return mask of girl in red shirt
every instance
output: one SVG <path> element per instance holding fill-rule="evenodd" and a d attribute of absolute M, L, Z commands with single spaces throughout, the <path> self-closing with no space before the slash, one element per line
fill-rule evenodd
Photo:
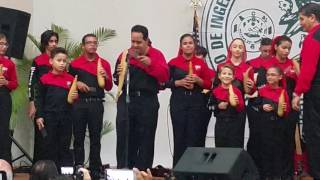
<path fill-rule="evenodd" d="M 290 112 L 289 99 L 285 86 L 285 82 L 281 79 L 284 77 L 281 68 L 276 66 L 272 66 L 267 69 L 266 77 L 267 81 L 266 85 L 258 90 L 259 96 L 259 106 L 260 114 L 259 121 L 256 123 L 258 131 L 256 133 L 257 139 L 256 146 L 259 150 L 254 152 L 258 153 L 255 157 L 258 157 L 256 163 L 262 180 L 269 179 L 287 179 L 287 174 L 286 170 L 288 153 L 287 152 L 287 148 L 288 144 L 286 142 L 287 137 L 286 130 L 286 118 Z M 283 92 L 285 103 L 281 104 L 281 107 L 284 111 L 284 116 L 279 116 L 277 112 L 279 104 L 279 98 Z"/>
<path fill-rule="evenodd" d="M 205 137 L 204 130 L 208 124 L 204 118 L 206 111 L 206 101 L 202 93 L 203 89 L 210 89 L 212 84 L 212 75 L 206 63 L 202 59 L 195 57 L 195 42 L 191 34 L 183 34 L 180 39 L 180 48 L 178 56 L 170 60 L 168 64 L 170 72 L 170 77 L 168 82 L 166 82 L 166 87 L 171 88 L 170 107 L 170 113 L 173 127 L 174 147 L 173 166 L 175 166 L 187 147 L 204 147 Z"/>
<path fill-rule="evenodd" d="M 267 69 L 273 66 L 278 66 L 282 70 L 283 74 L 283 78 L 290 102 L 291 102 L 294 89 L 296 85 L 297 77 L 299 73 L 299 68 L 297 64 L 293 60 L 288 57 L 290 53 L 292 45 L 292 41 L 288 36 L 282 35 L 274 38 L 272 45 L 272 51 L 273 57 L 266 65 L 266 69 Z M 285 144 L 287 144 L 287 159 L 282 161 L 286 161 L 287 170 L 287 174 L 293 174 L 293 159 L 295 146 L 294 141 L 295 130 L 296 124 L 299 118 L 299 111 L 291 110 L 286 118 L 286 128 L 285 130 L 287 134 Z"/>

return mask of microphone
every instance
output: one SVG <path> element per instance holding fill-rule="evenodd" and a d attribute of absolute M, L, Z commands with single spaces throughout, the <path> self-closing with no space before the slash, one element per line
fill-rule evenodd
<path fill-rule="evenodd" d="M 49 135 L 48 134 L 45 128 L 42 128 L 40 131 L 41 134 L 43 138 L 45 138 Z"/>
<path fill-rule="evenodd" d="M 132 48 L 131 47 L 128 51 L 128 59 L 130 59 L 132 57 L 136 59 L 137 59 L 137 58 L 139 54 L 137 50 Z"/>

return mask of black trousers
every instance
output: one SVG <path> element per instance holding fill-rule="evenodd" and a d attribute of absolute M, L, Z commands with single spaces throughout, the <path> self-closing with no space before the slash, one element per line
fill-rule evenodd
<path fill-rule="evenodd" d="M 310 174 L 315 178 L 320 178 L 320 92 L 320 86 L 312 86 L 310 90 L 304 96 L 303 122 L 303 130 L 305 135 L 307 151 L 308 160 L 310 167 Z"/>
<path fill-rule="evenodd" d="M 259 130 L 258 128 L 258 124 L 260 119 L 260 116 L 258 108 L 251 103 L 249 98 L 248 106 L 246 108 L 247 115 L 248 119 L 249 127 L 249 137 L 247 145 L 247 151 L 251 156 L 255 163 L 258 161 L 259 147 L 256 146 L 258 146 L 258 142 L 259 140 L 257 134 Z"/>
<path fill-rule="evenodd" d="M 47 132 L 47 136 L 43 140 L 46 141 L 45 145 L 46 145 L 43 149 L 46 151 L 44 160 L 45 159 L 53 160 L 58 168 L 59 169 L 63 166 L 72 166 L 73 164 L 69 148 L 70 146 L 71 137 L 72 133 L 72 124 L 70 111 L 60 111 L 56 112 L 45 112 L 44 116 L 45 128 Z"/>
<path fill-rule="evenodd" d="M 174 148 L 173 163 L 173 167 L 175 166 L 183 154 L 187 147 L 205 147 L 205 142 L 206 132 L 208 124 L 208 111 L 206 108 L 206 102 L 204 98 L 203 99 L 203 94 L 199 92 L 192 94 L 180 92 L 176 92 L 171 95 L 170 104 L 170 113 L 172 121 L 173 128 Z"/>
<path fill-rule="evenodd" d="M 216 117 L 215 132 L 215 146 L 218 147 L 234 147 L 243 148 L 244 146 L 244 136 L 246 117 L 246 113 L 244 112 L 239 112 L 236 116 L 230 117 Z"/>
<path fill-rule="evenodd" d="M 0 159 L 3 159 L 10 163 L 11 163 L 11 148 L 9 134 L 10 133 L 9 129 L 10 119 L 12 111 L 12 101 L 9 92 L 0 92 Z"/>
<path fill-rule="evenodd" d="M 89 101 L 87 102 L 81 99 L 73 105 L 72 113 L 73 125 L 74 145 L 75 165 L 83 165 L 84 161 L 85 154 L 84 147 L 84 143 L 86 132 L 87 126 L 88 126 L 90 142 L 89 164 L 91 171 L 100 171 L 102 164 L 100 155 L 101 149 L 101 132 L 103 123 L 103 119 L 104 107 L 102 101 Z"/>
<path fill-rule="evenodd" d="M 129 169 L 135 167 L 144 170 L 152 167 L 154 155 L 154 148 L 155 134 L 157 126 L 159 104 L 157 94 L 144 94 L 142 93 L 138 95 L 131 95 L 129 105 L 126 104 L 125 99 L 125 94 L 121 95 L 118 101 L 117 108 L 116 126 L 117 136 L 117 147 L 116 151 L 117 157 L 117 168 L 125 168 L 127 163 Z M 126 160 L 126 150 L 128 154 L 128 163 Z M 128 147 L 125 145 L 128 141 Z"/>
<path fill-rule="evenodd" d="M 285 133 L 286 131 L 285 137 L 286 137 L 285 141 L 287 145 L 286 144 L 285 155 L 286 153 L 285 159 L 282 160 L 285 162 L 286 162 L 286 164 L 284 168 L 284 173 L 288 175 L 292 175 L 294 172 L 294 161 L 295 145 L 295 129 L 299 119 L 299 112 L 292 110 L 291 110 L 288 115 L 288 116 L 285 120 Z"/>
<path fill-rule="evenodd" d="M 287 167 L 288 159 L 294 157 L 287 153 L 287 145 L 288 147 L 286 130 L 287 122 L 285 119 L 279 119 L 273 112 L 269 113 L 264 112 L 260 112 L 260 118 L 257 125 L 258 130 L 256 134 L 255 134 L 257 139 L 256 144 L 257 151 L 256 152 L 257 159 L 256 164 L 258 168 L 262 179 L 269 177 L 286 177 L 287 173 Z"/>
<path fill-rule="evenodd" d="M 46 152 L 45 148 L 47 145 L 46 146 L 46 141 L 42 136 L 40 130 L 39 131 L 38 127 L 36 123 L 36 120 L 34 120 L 34 147 L 33 160 L 33 164 L 35 164 L 38 160 L 42 160 L 46 158 Z"/>

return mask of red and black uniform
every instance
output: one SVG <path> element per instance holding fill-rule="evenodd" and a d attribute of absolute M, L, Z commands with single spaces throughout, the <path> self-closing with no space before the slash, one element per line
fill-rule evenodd
<path fill-rule="evenodd" d="M 219 109 L 218 104 L 222 102 L 229 102 L 229 92 L 228 88 L 225 88 L 220 85 L 213 90 L 213 96 L 215 100 L 214 116 L 216 117 L 215 132 L 215 147 L 234 147 L 243 148 L 244 142 L 244 125 L 242 117 L 245 110 L 243 96 L 241 92 L 237 87 L 233 86 L 233 89 L 239 100 L 239 104 L 235 107 L 233 107 L 229 104 L 226 109 Z"/>
<path fill-rule="evenodd" d="M 255 96 L 248 98 L 248 103 L 246 107 L 247 117 L 248 117 L 249 131 L 249 137 L 247 145 L 247 150 L 249 154 L 250 154 L 254 161 L 258 161 L 257 160 L 258 157 L 254 157 L 260 152 L 256 152 L 258 151 L 258 147 L 256 147 L 257 136 L 254 134 L 256 133 L 258 129 L 256 126 L 257 122 L 258 124 L 259 119 L 258 98 Z M 258 88 L 264 85 L 265 83 L 265 75 L 266 77 L 265 69 L 266 65 L 270 60 L 272 58 L 263 58 L 259 56 L 247 62 L 251 67 L 252 65 L 255 74 L 257 74 L 257 78 L 255 83 Z M 253 94 L 257 94 L 257 91 L 256 93 Z"/>
<path fill-rule="evenodd" d="M 32 63 L 31 69 L 30 70 L 28 86 L 28 93 L 29 101 L 35 101 L 35 95 L 37 92 L 37 90 L 41 76 L 49 72 L 51 68 L 51 66 L 49 62 L 50 57 L 47 53 L 43 53 L 35 58 Z M 45 142 L 35 122 L 34 125 L 34 133 L 35 131 L 34 138 L 34 146 L 33 161 L 34 163 L 38 161 L 40 159 L 44 159 L 45 153 L 44 146 Z M 39 105 L 35 104 L 36 110 Z"/>
<path fill-rule="evenodd" d="M 73 76 L 72 76 L 66 72 L 59 74 L 54 74 L 51 72 L 46 73 L 40 79 L 36 96 L 36 101 L 38 105 L 35 118 L 43 118 L 46 131 L 47 131 L 47 136 L 44 138 L 45 142 L 45 148 L 44 146 L 45 153 L 43 158 L 46 159 L 53 160 L 56 164 L 59 170 L 61 166 L 72 166 L 73 164 L 70 152 L 69 151 L 70 144 L 72 132 L 71 105 L 67 102 L 67 98 L 70 87 L 73 81 Z"/>
<path fill-rule="evenodd" d="M 303 129 L 305 136 L 307 147 L 307 151 L 310 168 L 311 175 L 315 178 L 320 179 L 320 118 L 320 62 L 319 64 L 320 56 L 320 24 L 310 30 L 308 34 L 305 38 L 303 44 L 301 52 L 301 71 L 297 81 L 297 85 L 294 91 L 299 97 L 303 92 L 304 94 L 303 124 Z"/>
<path fill-rule="evenodd" d="M 36 92 L 36 87 L 40 80 L 41 76 L 47 73 L 51 70 L 51 66 L 49 62 L 50 57 L 49 56 L 47 53 L 43 53 L 35 58 L 32 63 L 31 69 L 30 70 L 28 87 L 28 91 L 29 101 L 34 101 L 34 97 Z"/>
<path fill-rule="evenodd" d="M 151 59 L 151 64 L 148 66 L 143 65 L 139 60 L 129 56 L 129 76 L 130 80 L 129 85 L 129 97 L 130 101 L 127 105 L 126 98 L 127 98 L 126 89 L 126 82 L 123 88 L 123 92 L 118 101 L 117 106 L 116 128 L 117 132 L 117 168 L 123 168 L 127 166 L 130 168 L 136 167 L 142 169 L 151 168 L 153 163 L 155 134 L 157 126 L 159 104 L 158 100 L 159 84 L 168 80 L 168 67 L 162 52 L 150 46 L 146 55 Z M 114 76 L 115 84 L 118 84 L 118 76 L 115 70 Z M 115 69 L 117 69 L 118 63 L 119 65 L 122 53 L 117 60 Z M 126 162 L 126 150 L 128 153 L 128 162 Z M 126 145 L 126 140 L 128 137 L 128 148 Z"/>
<path fill-rule="evenodd" d="M 269 67 L 273 66 L 277 66 L 281 69 L 284 74 L 284 86 L 288 94 L 289 100 L 289 102 L 291 102 L 294 89 L 296 85 L 297 75 L 295 71 L 293 63 L 291 59 L 286 59 L 285 61 L 281 62 L 275 57 L 273 57 L 266 65 L 265 69 L 267 70 Z M 287 138 L 285 142 L 287 146 L 287 154 L 291 154 L 291 156 L 287 156 L 287 163 L 286 163 L 288 167 L 287 172 L 289 174 L 293 174 L 293 159 L 295 147 L 294 139 L 295 135 L 295 131 L 296 123 L 298 122 L 299 118 L 299 112 L 292 110 L 292 112 L 291 110 L 286 118 L 286 132 Z"/>
<path fill-rule="evenodd" d="M 290 101 L 292 99 L 292 95 L 296 85 L 297 77 L 297 73 L 295 72 L 294 65 L 291 59 L 287 58 L 284 62 L 280 62 L 276 57 L 273 57 L 272 59 L 265 64 L 265 70 L 266 70 L 272 66 L 278 66 L 282 71 L 284 73 L 286 90 L 287 90 Z"/>
<path fill-rule="evenodd" d="M 256 123 L 256 128 L 258 129 L 255 134 L 257 139 L 255 147 L 258 149 L 255 156 L 258 157 L 255 162 L 259 170 L 260 175 L 263 180 L 267 178 L 287 179 L 290 175 L 287 171 L 287 167 L 288 159 L 291 155 L 287 153 L 287 145 L 286 117 L 289 113 L 290 109 L 290 103 L 288 95 L 285 90 L 285 94 L 286 109 L 284 117 L 280 117 L 277 114 L 279 98 L 281 93 L 285 89 L 281 87 L 274 88 L 269 85 L 266 85 L 258 90 L 259 94 L 259 123 Z M 263 110 L 263 105 L 270 104 L 273 108 L 273 110 L 269 112 Z"/>
<path fill-rule="evenodd" d="M 206 135 L 204 131 L 206 132 L 208 123 L 206 117 L 206 106 L 207 102 L 202 93 L 203 89 L 211 89 L 212 81 L 212 73 L 209 69 L 206 63 L 201 59 L 194 57 L 187 61 L 182 55 L 178 55 L 177 57 L 173 59 L 168 63 L 170 70 L 170 78 L 166 85 L 167 87 L 171 88 L 172 94 L 170 98 L 170 112 L 173 126 L 174 146 L 173 166 L 175 166 L 187 147 L 203 147 L 205 144 L 205 139 Z M 191 61 L 193 66 L 193 74 L 195 74 L 203 80 L 203 84 L 202 87 L 194 83 L 194 88 L 190 90 L 183 87 L 175 87 L 175 80 L 180 80 L 184 78 L 188 75 L 189 67 L 189 61 Z"/>
<path fill-rule="evenodd" d="M 7 162 L 11 162 L 11 149 L 9 135 L 10 134 L 9 129 L 10 120 L 12 109 L 12 102 L 10 94 L 11 91 L 17 88 L 18 84 L 17 80 L 16 69 L 15 65 L 11 60 L 4 56 L 0 56 L 0 64 L 2 64 L 2 70 L 4 73 L 3 75 L 8 82 L 8 85 L 1 85 L 0 88 L 0 159 L 3 159 L 7 161 Z"/>
<path fill-rule="evenodd" d="M 85 93 L 79 91 L 79 99 L 73 104 L 72 109 L 73 128 L 75 161 L 75 165 L 83 165 L 85 152 L 84 151 L 84 142 L 86 130 L 87 125 L 88 125 L 90 141 L 90 152 L 89 156 L 90 162 L 90 167 L 91 171 L 99 172 L 102 165 L 100 154 L 101 148 L 101 133 L 103 121 L 104 105 L 103 105 L 105 94 L 104 90 L 110 91 L 112 87 L 112 80 L 110 64 L 105 60 L 101 58 L 96 53 L 96 57 L 94 60 L 90 61 L 83 55 L 72 61 L 69 67 L 69 73 L 73 75 L 73 76 L 78 75 L 78 80 L 86 84 L 89 88 L 89 92 Z M 105 80 L 105 85 L 104 89 L 98 86 L 97 77 L 97 63 L 99 58 L 101 59 L 101 63 L 106 73 L 107 77 Z"/>
<path fill-rule="evenodd" d="M 234 75 L 234 80 L 232 81 L 232 85 L 238 89 L 239 89 L 243 98 L 245 94 L 243 84 L 243 74 L 248 70 L 246 69 L 250 68 L 250 65 L 246 64 L 244 58 L 242 61 L 239 65 L 234 65 L 231 60 L 230 58 L 227 58 L 226 62 L 218 65 L 218 70 L 221 69 L 222 66 L 226 64 L 229 64 L 233 66 L 235 74 Z M 246 111 L 241 111 L 239 117 L 238 115 L 239 120 L 238 124 L 240 129 L 242 129 L 242 133 L 239 132 L 240 138 L 244 139 L 245 128 L 246 118 Z M 249 78 L 252 80 L 254 80 L 254 71 L 252 68 L 249 72 Z M 252 94 L 256 91 L 255 85 L 248 94 Z M 242 140 L 242 146 L 238 146 L 243 148 L 244 146 L 244 140 Z M 229 55 L 230 57 L 232 56 L 230 55 Z M 219 80 L 216 81 L 219 82 Z"/>

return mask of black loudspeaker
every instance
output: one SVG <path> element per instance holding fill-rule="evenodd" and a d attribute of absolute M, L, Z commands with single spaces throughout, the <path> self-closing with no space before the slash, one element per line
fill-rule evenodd
<path fill-rule="evenodd" d="M 251 157 L 247 152 L 240 148 L 209 148 L 193 147 L 189 147 L 184 153 L 176 165 L 173 170 L 174 174 L 178 180 L 183 179 L 210 180 L 258 180 L 259 176 L 258 171 Z"/>
<path fill-rule="evenodd" d="M 31 14 L 22 11 L 11 9 L 3 7 L 0 7 L 0 32 L 4 33 L 8 38 L 9 40 L 9 46 L 7 52 L 7 56 L 22 59 L 23 57 L 24 50 L 27 36 L 30 18 Z"/>

